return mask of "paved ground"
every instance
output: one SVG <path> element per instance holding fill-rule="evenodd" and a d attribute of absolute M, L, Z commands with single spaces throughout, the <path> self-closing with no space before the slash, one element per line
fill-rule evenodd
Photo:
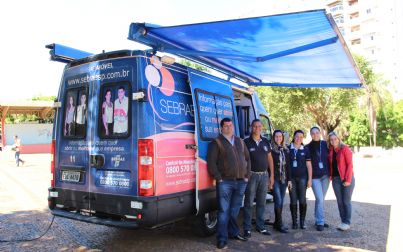
<path fill-rule="evenodd" d="M 308 210 L 307 219 L 308 229 L 304 231 L 298 230 L 285 234 L 274 232 L 272 236 L 266 237 L 253 232 L 251 241 L 246 242 L 230 241 L 228 251 L 254 251 L 258 249 L 262 251 L 307 251 L 311 250 L 330 251 L 403 251 L 400 240 L 401 234 L 403 205 L 401 198 L 403 188 L 400 184 L 403 177 L 402 151 L 384 152 L 372 158 L 364 158 L 357 156 L 355 160 L 356 188 L 353 195 L 353 222 L 352 229 L 346 232 L 337 231 L 336 227 L 339 221 L 335 199 L 331 186 L 327 195 L 326 208 L 327 222 L 332 226 L 323 232 L 317 232 L 314 227 L 313 211 L 314 207 L 312 190 L 308 190 Z M 176 251 L 187 251 L 191 250 L 206 251 L 215 250 L 215 237 L 200 238 L 193 235 L 187 222 L 182 222 L 159 230 L 126 230 L 84 223 L 61 218 L 55 218 L 53 225 L 45 236 L 38 240 L 27 242 L 0 242 L 0 251 L 149 251 L 153 250 Z M 22 155 L 27 162 L 24 166 L 18 168 L 14 166 L 12 152 L 0 152 L 0 240 L 33 238 L 42 233 L 50 224 L 52 217 L 47 208 L 47 189 L 50 183 L 49 168 L 49 155 Z M 267 217 L 273 217 L 273 204 L 267 204 Z M 286 225 L 290 225 L 290 214 L 287 207 L 284 212 Z"/>

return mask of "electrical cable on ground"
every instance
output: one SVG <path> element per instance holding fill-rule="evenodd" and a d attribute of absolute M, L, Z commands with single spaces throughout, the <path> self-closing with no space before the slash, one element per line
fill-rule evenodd
<path fill-rule="evenodd" d="M 21 242 L 32 241 L 37 240 L 43 237 L 50 229 L 54 221 L 55 217 L 54 214 L 51 221 L 51 222 L 44 233 L 39 236 L 34 238 L 24 239 L 7 240 L 4 240 L 0 239 L 1 244 L 2 243 L 11 242 Z"/>

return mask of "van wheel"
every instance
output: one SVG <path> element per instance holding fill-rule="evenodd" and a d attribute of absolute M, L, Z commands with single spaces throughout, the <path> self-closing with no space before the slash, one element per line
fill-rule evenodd
<path fill-rule="evenodd" d="M 212 235 L 216 232 L 218 219 L 217 221 L 217 211 L 213 211 L 213 212 L 206 213 L 196 216 L 193 225 L 193 229 L 196 235 L 203 237 L 211 236 Z"/>

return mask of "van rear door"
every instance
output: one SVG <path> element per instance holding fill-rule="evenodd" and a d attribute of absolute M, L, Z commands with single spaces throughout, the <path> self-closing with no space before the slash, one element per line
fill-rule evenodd
<path fill-rule="evenodd" d="M 91 123 L 88 129 L 90 133 L 87 139 L 90 145 L 89 154 L 89 164 L 90 168 L 89 179 L 89 189 L 91 204 L 91 210 L 111 214 L 118 214 L 127 213 L 130 208 L 130 202 L 127 197 L 137 196 L 137 160 L 134 154 L 136 150 L 133 143 L 137 143 L 137 130 L 136 125 L 133 121 L 136 114 L 132 109 L 132 95 L 133 71 L 132 62 L 127 59 L 114 59 L 116 60 L 103 61 L 95 63 L 89 66 L 91 72 L 95 81 L 90 84 L 91 89 L 90 94 L 92 98 L 91 102 L 93 105 L 88 112 Z"/>
<path fill-rule="evenodd" d="M 207 74 L 192 69 L 188 69 L 195 114 L 195 139 L 197 146 L 196 159 L 196 209 L 198 213 L 206 213 L 212 210 L 215 203 L 215 188 L 213 179 L 208 174 L 206 161 L 208 145 L 213 139 L 219 135 L 220 131 L 219 123 L 223 118 L 227 117 L 233 120 L 235 129 L 235 134 L 239 135 L 236 115 L 232 89 L 231 88 L 231 83 Z"/>
<path fill-rule="evenodd" d="M 56 187 L 64 189 L 61 198 L 66 208 L 74 208 L 81 211 L 100 212 L 118 214 L 124 209 L 130 209 L 130 202 L 122 206 L 122 197 L 137 196 L 137 178 L 136 167 L 137 162 L 134 145 L 137 141 L 137 128 L 132 122 L 131 98 L 133 78 L 133 63 L 126 59 L 93 62 L 68 69 L 64 78 L 66 86 L 62 108 L 62 114 L 58 117 L 63 126 L 58 128 L 58 150 L 56 162 Z"/>

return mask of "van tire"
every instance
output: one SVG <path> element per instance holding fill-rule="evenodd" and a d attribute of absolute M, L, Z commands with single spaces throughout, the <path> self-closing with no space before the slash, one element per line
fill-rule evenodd
<path fill-rule="evenodd" d="M 194 220 L 193 223 L 193 230 L 195 234 L 201 237 L 205 237 L 210 236 L 216 233 L 218 220 L 217 217 L 217 211 L 213 211 L 206 213 L 197 215 Z"/>

